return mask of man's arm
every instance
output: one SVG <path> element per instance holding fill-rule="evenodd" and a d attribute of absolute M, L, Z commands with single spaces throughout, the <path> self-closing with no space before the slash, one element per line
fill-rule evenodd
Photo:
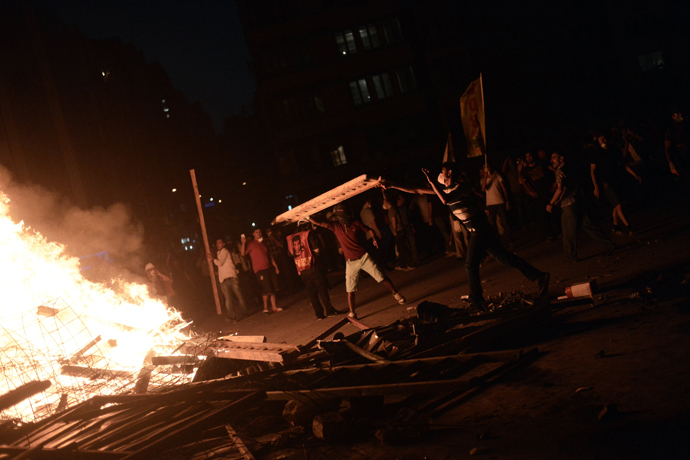
<path fill-rule="evenodd" d="M 433 191 L 438 197 L 444 205 L 447 205 L 447 202 L 445 198 L 440 191 L 434 182 L 429 176 L 429 171 L 426 169 L 422 168 L 422 171 L 430 185 Z"/>
<path fill-rule="evenodd" d="M 557 187 L 552 198 L 546 207 L 547 212 L 551 212 L 553 211 L 553 207 L 559 202 L 561 197 L 565 190 L 563 184 L 561 183 L 557 183 Z"/>
<path fill-rule="evenodd" d="M 223 266 L 227 263 L 230 258 L 230 256 L 229 251 L 225 250 L 221 250 L 218 254 L 218 258 L 214 260 L 215 265 L 220 266 L 218 267 Z"/>
<path fill-rule="evenodd" d="M 329 228 L 325 222 L 320 222 L 315 220 L 310 216 L 309 215 L 308 220 L 313 224 L 321 227 L 328 228 Z"/>
<path fill-rule="evenodd" d="M 593 193 L 596 198 L 599 198 L 600 193 L 599 192 L 599 186 L 597 181 L 595 172 L 596 168 L 596 164 L 592 163 L 590 165 L 590 173 L 591 177 L 594 187 L 594 189 Z"/>
<path fill-rule="evenodd" d="M 665 156 L 669 165 L 670 170 L 672 174 L 678 176 L 680 175 L 676 169 L 671 159 L 670 153 L 671 141 L 669 140 L 665 140 L 664 143 Z"/>
<path fill-rule="evenodd" d="M 398 185 L 387 184 L 382 187 L 387 188 L 391 188 L 399 190 L 403 192 L 414 194 L 424 194 L 433 195 L 434 193 L 433 189 L 423 188 L 415 188 L 398 186 Z"/>
<path fill-rule="evenodd" d="M 499 185 L 503 194 L 506 210 L 510 210 L 510 206 L 508 196 L 507 190 L 505 187 L 504 181 L 503 180 L 499 180 Z"/>
<path fill-rule="evenodd" d="M 630 166 L 626 164 L 625 167 L 626 171 L 630 174 L 640 183 L 642 182 L 642 178 L 638 175 L 635 172 Z"/>

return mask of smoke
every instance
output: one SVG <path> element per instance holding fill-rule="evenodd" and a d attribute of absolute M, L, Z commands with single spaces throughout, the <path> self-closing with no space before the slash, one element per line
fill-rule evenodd
<path fill-rule="evenodd" d="M 143 265 L 144 229 L 140 222 L 136 222 L 129 208 L 121 203 L 114 204 L 106 208 L 98 207 L 83 209 L 37 185 L 20 184 L 14 181 L 9 170 L 0 165 L 0 188 L 10 200 L 10 215 L 13 221 L 18 222 L 23 221 L 25 226 L 43 235 L 48 241 L 62 244 L 67 254 L 81 259 L 82 273 L 85 277 L 93 281 L 106 282 L 118 277 L 130 281 L 144 282 L 143 278 L 135 273 L 141 273 Z"/>

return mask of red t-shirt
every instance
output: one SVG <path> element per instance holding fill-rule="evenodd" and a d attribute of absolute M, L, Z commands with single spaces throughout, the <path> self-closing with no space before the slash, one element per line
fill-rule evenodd
<path fill-rule="evenodd" d="M 363 245 L 366 240 L 366 233 L 370 229 L 359 221 L 353 221 L 348 227 L 339 222 L 326 222 L 325 226 L 334 232 L 343 250 L 344 257 L 349 260 L 359 259 L 367 252 Z"/>
<path fill-rule="evenodd" d="M 270 268 L 271 264 L 268 249 L 266 245 L 256 240 L 253 240 L 246 244 L 245 253 L 250 255 L 252 262 L 253 269 L 255 273 Z"/>

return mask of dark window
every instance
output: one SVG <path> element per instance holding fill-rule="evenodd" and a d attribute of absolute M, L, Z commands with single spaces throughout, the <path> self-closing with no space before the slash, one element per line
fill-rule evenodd
<path fill-rule="evenodd" d="M 392 44 L 397 43 L 402 41 L 403 39 L 402 33 L 399 21 L 397 17 L 395 17 L 382 21 L 382 25 L 385 39 L 387 44 Z"/>
<path fill-rule="evenodd" d="M 409 66 L 404 68 L 396 70 L 396 75 L 399 86 L 401 93 L 405 93 L 416 90 L 417 86 L 416 82 L 412 68 Z"/>
<path fill-rule="evenodd" d="M 381 100 L 393 96 L 393 89 L 389 73 L 388 72 L 376 75 L 375 74 L 372 78 L 376 93 L 377 99 Z"/>
<path fill-rule="evenodd" d="M 647 54 L 638 56 L 638 62 L 640 66 L 643 71 L 648 71 L 660 69 L 663 69 L 665 64 L 662 53 L 659 51 Z"/>
<path fill-rule="evenodd" d="M 361 79 L 350 82 L 350 87 L 354 103 L 357 105 L 365 104 L 371 102 L 371 97 L 369 92 L 367 83 L 366 79 Z"/>

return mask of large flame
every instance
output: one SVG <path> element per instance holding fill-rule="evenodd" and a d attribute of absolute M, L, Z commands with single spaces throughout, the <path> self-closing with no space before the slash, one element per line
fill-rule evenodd
<path fill-rule="evenodd" d="M 167 354 L 175 350 L 186 337 L 180 331 L 185 325 L 179 313 L 167 307 L 161 301 L 151 298 L 145 285 L 115 280 L 118 294 L 112 288 L 86 280 L 80 273 L 78 259 L 67 256 L 62 245 L 48 241 L 38 233 L 12 221 L 9 215 L 9 199 L 0 191 L 0 395 L 32 380 L 50 380 L 52 384 L 48 390 L 0 414 L 0 418 L 20 418 L 26 421 L 40 418 L 97 394 L 110 394 L 131 391 L 147 358 L 156 354 Z M 176 382 L 187 380 L 192 376 L 168 371 L 168 383 L 173 374 Z M 154 379 L 151 384 L 165 384 L 165 378 Z"/>

